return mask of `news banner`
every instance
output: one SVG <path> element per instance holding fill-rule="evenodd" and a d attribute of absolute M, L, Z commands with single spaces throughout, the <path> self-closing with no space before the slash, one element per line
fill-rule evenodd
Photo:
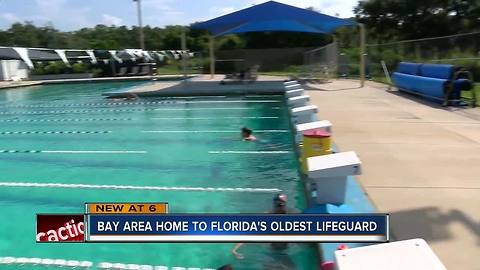
<path fill-rule="evenodd" d="M 389 242 L 389 216 L 385 214 L 289 214 L 285 215 L 273 214 L 178 214 L 168 213 L 168 203 L 105 203 L 85 203 L 85 212 L 78 214 L 37 214 L 37 242 L 371 242 Z"/>

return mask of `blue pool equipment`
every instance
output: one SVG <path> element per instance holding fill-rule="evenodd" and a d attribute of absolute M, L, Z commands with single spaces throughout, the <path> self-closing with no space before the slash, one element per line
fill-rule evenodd
<path fill-rule="evenodd" d="M 428 100 L 445 105 L 460 105 L 462 99 L 460 94 L 462 90 L 473 90 L 473 82 L 471 74 L 465 70 L 457 71 L 453 65 L 445 64 L 425 64 L 419 63 L 401 62 L 398 66 L 397 71 L 393 73 L 392 80 L 395 86 L 401 91 L 416 94 L 424 97 Z M 472 101 L 472 106 L 476 105 L 474 91 L 472 91 L 473 95 Z"/>

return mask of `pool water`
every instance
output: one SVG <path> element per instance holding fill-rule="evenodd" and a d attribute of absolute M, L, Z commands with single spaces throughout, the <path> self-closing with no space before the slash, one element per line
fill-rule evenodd
<path fill-rule="evenodd" d="M 314 244 L 291 244 L 286 254 L 275 254 L 267 244 L 247 244 L 239 250 L 246 257 L 238 261 L 231 254 L 232 243 L 186 243 L 70 244 L 35 244 L 35 213 L 82 213 L 84 202 L 137 202 L 168 201 L 172 213 L 260 213 L 269 211 L 274 193 L 269 189 L 279 189 L 288 194 L 290 207 L 300 210 L 305 207 L 303 186 L 298 175 L 286 107 L 281 96 L 184 97 L 180 98 L 144 99 L 129 102 L 108 100 L 101 97 L 102 92 L 130 88 L 139 83 L 108 83 L 48 85 L 0 91 L 0 149 L 22 151 L 54 151 L 50 152 L 0 152 L 0 183 L 8 182 L 152 186 L 163 187 L 167 190 L 138 190 L 0 186 L 0 204 L 3 214 L 0 223 L 0 256 L 30 257 L 107 262 L 207 268 L 216 268 L 229 262 L 237 269 L 315 269 L 318 264 Z M 257 130 L 258 142 L 245 142 L 240 139 L 239 129 L 244 126 Z M 213 191 L 179 190 L 175 187 L 213 188 Z M 227 191 L 223 188 L 253 188 L 258 190 Z M 267 153 L 261 151 L 281 151 Z"/>

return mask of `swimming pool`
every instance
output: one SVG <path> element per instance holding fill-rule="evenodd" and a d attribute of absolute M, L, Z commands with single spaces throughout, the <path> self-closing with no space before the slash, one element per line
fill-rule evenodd
<path fill-rule="evenodd" d="M 241 250 L 246 259 L 237 260 L 229 253 L 234 244 L 155 244 L 35 244 L 35 213 L 82 213 L 84 202 L 113 201 L 168 201 L 172 213 L 255 213 L 269 211 L 273 195 L 280 190 L 288 194 L 290 207 L 304 209 L 303 185 L 297 173 L 297 164 L 292 142 L 287 109 L 281 96 L 178 97 L 124 101 L 112 101 L 100 97 L 102 92 L 132 87 L 139 83 L 111 83 L 49 85 L 0 91 L 0 205 L 4 211 L 0 227 L 0 256 L 87 260 L 94 262 L 113 262 L 186 267 L 215 268 L 231 262 L 237 269 L 282 269 L 278 263 L 293 264 L 299 269 L 314 269 L 318 264 L 314 244 L 292 244 L 286 254 L 274 254 L 266 244 L 246 244 Z M 239 129 L 243 126 L 253 127 L 260 141 L 256 143 L 240 141 Z M 118 189 L 126 186 L 135 186 L 135 189 Z M 79 188 L 78 184 L 87 185 L 91 188 Z M 61 189 L 52 184 L 65 184 Z"/>

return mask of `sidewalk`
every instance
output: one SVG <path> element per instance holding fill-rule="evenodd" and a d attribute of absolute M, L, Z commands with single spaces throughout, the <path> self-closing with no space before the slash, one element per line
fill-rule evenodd
<path fill-rule="evenodd" d="M 362 160 L 363 174 L 358 179 L 379 211 L 391 213 L 391 228 L 395 239 L 423 238 L 429 243 L 448 269 L 480 270 L 478 256 L 480 252 L 480 109 L 447 109 L 395 92 L 388 92 L 386 86 L 368 81 L 365 88 L 358 88 L 358 81 L 338 80 L 327 84 L 310 85 L 316 89 L 308 90 L 312 103 L 319 107 L 319 119 L 329 119 L 333 124 L 333 135 L 336 143 L 342 151 L 356 151 Z"/>

